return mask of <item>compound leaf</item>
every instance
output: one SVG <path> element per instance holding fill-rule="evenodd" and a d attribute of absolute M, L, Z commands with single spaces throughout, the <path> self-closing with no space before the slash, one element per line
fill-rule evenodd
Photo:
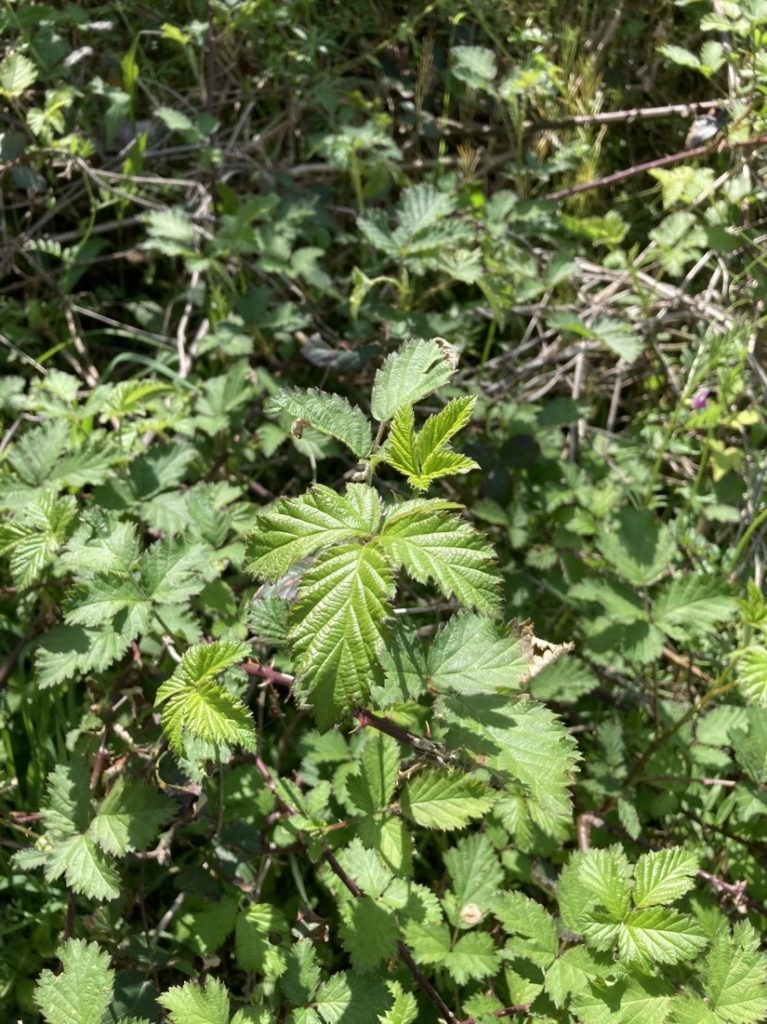
<path fill-rule="evenodd" d="M 310 491 L 298 498 L 280 499 L 273 508 L 257 517 L 255 530 L 249 537 L 247 553 L 249 571 L 255 575 L 274 581 L 284 574 L 294 562 L 328 546 L 357 538 L 369 537 L 375 533 L 380 519 L 380 501 L 376 491 L 364 484 L 352 484 L 343 496 L 323 485 L 315 485 Z"/>
<path fill-rule="evenodd" d="M 493 550 L 476 530 L 438 502 L 435 508 L 431 502 L 416 502 L 396 509 L 388 518 L 380 535 L 380 541 L 389 555 L 421 584 L 432 578 L 447 599 L 454 595 L 463 604 L 495 616 L 500 611 L 499 578 Z"/>

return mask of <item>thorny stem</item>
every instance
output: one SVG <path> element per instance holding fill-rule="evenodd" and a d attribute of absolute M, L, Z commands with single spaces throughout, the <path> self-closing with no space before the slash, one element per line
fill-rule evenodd
<path fill-rule="evenodd" d="M 549 200 L 560 200 L 582 192 L 614 184 L 650 170 L 667 166 L 696 157 L 706 155 L 713 149 L 709 142 L 705 145 L 685 150 L 623 169 L 610 175 L 584 182 L 548 194 L 544 197 Z M 722 145 L 722 151 L 731 151 L 739 149 L 754 148 L 767 144 L 767 133 L 741 142 L 727 143 Z"/>
<path fill-rule="evenodd" d="M 241 663 L 239 667 L 249 675 L 262 678 L 267 683 L 278 685 L 289 688 L 293 686 L 294 677 L 262 664 L 248 661 Z"/>
<path fill-rule="evenodd" d="M 397 940 L 397 947 L 400 957 L 407 966 L 416 982 L 447 1024 L 460 1024 L 431 983 L 419 969 L 408 948 L 402 940 Z M 329 847 L 323 844 L 322 858 L 351 894 L 356 898 L 362 898 L 364 894 L 355 881 L 344 870 Z M 285 809 L 291 813 L 296 813 L 294 809 L 279 796 L 271 771 L 260 756 L 256 755 L 254 762 L 256 767 L 270 790 Z"/>
<path fill-rule="evenodd" d="M 653 740 L 638 761 L 622 787 L 624 791 L 630 788 L 636 781 L 653 755 L 688 722 L 702 711 L 705 706 L 717 698 L 729 692 L 736 685 L 737 679 L 732 679 L 728 682 L 723 683 L 710 689 L 703 695 L 698 703 L 692 706 L 675 722 L 667 729 Z"/>

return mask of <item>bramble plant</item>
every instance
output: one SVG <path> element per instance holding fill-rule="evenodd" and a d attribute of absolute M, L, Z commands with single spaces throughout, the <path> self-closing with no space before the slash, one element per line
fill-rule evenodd
<path fill-rule="evenodd" d="M 275 393 L 265 407 L 273 416 L 288 411 L 299 434 L 311 428 L 340 442 L 361 462 L 342 491 L 317 483 L 300 497 L 280 499 L 257 516 L 246 545 L 247 571 L 268 582 L 250 606 L 255 637 L 191 644 L 155 696 L 163 731 L 185 774 L 202 782 L 211 763 L 221 781 L 213 825 L 216 846 L 252 842 L 264 865 L 255 877 L 245 863 L 223 872 L 217 902 L 185 917 L 189 938 L 210 957 L 233 935 L 236 964 L 261 979 L 232 1021 L 381 1021 L 385 1024 L 422 1019 L 424 998 L 443 1021 L 490 1020 L 518 1005 L 592 1021 L 640 1013 L 654 1019 L 758 1021 L 767 1008 L 765 957 L 748 922 L 731 928 L 674 906 L 693 889 L 700 859 L 681 845 L 643 854 L 633 866 L 619 846 L 577 853 L 564 866 L 554 895 L 534 898 L 515 881 L 524 860 L 565 840 L 572 814 L 571 785 L 578 760 L 574 741 L 558 717 L 526 691 L 530 681 L 568 648 L 540 644 L 526 627 L 508 627 L 501 618 L 500 575 L 492 548 L 452 500 L 402 495 L 402 483 L 388 480 L 384 498 L 373 471 L 388 466 L 418 492 L 450 473 L 468 473 L 477 465 L 449 443 L 470 418 L 473 398 L 453 399 L 415 431 L 414 406 L 448 383 L 455 369 L 452 352 L 438 341 L 408 341 L 376 373 L 369 417 L 339 395 L 293 388 Z M 75 572 L 62 630 L 82 630 L 73 657 L 46 641 L 40 649 L 42 679 L 89 670 L 157 632 L 168 645 L 176 608 L 204 585 L 203 548 L 184 535 L 173 546 L 160 539 L 142 553 L 128 525 L 86 512 L 80 525 L 67 504 L 66 524 L 40 518 L 46 541 L 29 531 L 12 546 L 16 578 L 29 578 L 57 538 L 61 561 Z M 75 757 L 50 773 L 36 848 L 16 854 L 18 868 L 42 868 L 49 883 L 63 877 L 70 892 L 110 905 L 123 899 L 120 864 L 129 855 L 167 856 L 171 803 L 138 776 L 118 776 L 98 803 L 84 763 Z M 49 1024 L 99 1024 L 113 997 L 114 971 L 97 943 L 72 938 L 61 947 L 62 973 L 43 972 L 34 998 Z M 300 781 L 272 768 L 242 690 L 243 671 L 276 684 L 311 713 L 320 731 L 306 736 Z M 171 988 L 156 997 L 174 1023 L 229 1022 L 231 994 L 214 976 Z M 394 605 L 402 579 L 438 591 L 451 615 L 429 639 L 405 623 L 409 609 Z M 295 892 L 277 905 L 261 892 L 281 862 L 295 875 Z M 252 660 L 259 642 L 283 651 L 289 674 Z M 428 849 L 428 863 L 446 880 L 436 891 L 417 880 Z M 696 617 L 721 598 L 694 589 L 688 600 Z M 349 960 L 340 972 L 319 937 L 329 933 Z M 322 920 L 310 912 L 312 872 L 325 909 Z M 581 588 L 576 596 L 607 601 L 606 591 Z M 661 567 L 657 564 L 632 582 L 653 582 Z M 299 849 L 309 856 L 302 872 L 295 858 Z M 484 830 L 459 834 L 482 818 Z"/>
<path fill-rule="evenodd" d="M 767 856 L 767 710 L 765 261 L 765 0 L 684 0 L 663 4 L 455 1 L 411 4 L 199 1 L 27 3 L 2 6 L 0 68 L 3 235 L 0 303 L 0 891 L 0 1024 L 638 1024 L 758 1024 L 767 1018 Z"/>

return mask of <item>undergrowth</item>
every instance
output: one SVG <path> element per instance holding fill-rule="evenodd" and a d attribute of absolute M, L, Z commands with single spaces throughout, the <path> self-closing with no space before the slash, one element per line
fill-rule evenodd
<path fill-rule="evenodd" d="M 1 1020 L 61 1024 L 368 1024 L 534 1022 L 542 1024 L 756 1024 L 766 1018 L 767 606 L 764 584 L 765 491 L 764 176 L 767 5 L 761 0 L 634 5 L 438 1 L 427 5 L 245 2 L 6 4 L 0 14 L 4 244 L 0 310 L 0 549 L 5 576 L 0 595 Z"/>

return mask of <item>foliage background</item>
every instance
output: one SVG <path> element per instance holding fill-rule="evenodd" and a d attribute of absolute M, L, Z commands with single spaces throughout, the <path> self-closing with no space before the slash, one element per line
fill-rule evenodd
<path fill-rule="evenodd" d="M 436 1012 L 394 955 L 402 1006 L 377 1006 L 364 972 L 344 1011 L 308 1009 L 277 980 L 295 935 L 331 938 L 321 957 L 322 978 L 350 967 L 347 906 L 311 862 L 316 830 L 339 851 L 354 840 L 354 825 L 342 829 L 344 780 L 374 744 L 369 729 L 315 732 L 312 716 L 288 701 L 280 678 L 293 672 L 273 598 L 247 570 L 246 539 L 260 509 L 319 480 L 341 492 L 356 460 L 311 425 L 295 436 L 291 408 L 265 405 L 281 386 L 323 387 L 367 408 L 375 369 L 407 337 L 446 337 L 461 353 L 457 375 L 419 407 L 419 423 L 453 397 L 477 396 L 458 448 L 482 468 L 435 484 L 432 495 L 460 502 L 499 553 L 506 619 L 533 620 L 537 635 L 575 649 L 529 684 L 576 738 L 580 760 L 566 821 L 541 827 L 496 816 L 451 837 L 423 825 L 405 873 L 443 902 L 456 880 L 449 851 L 488 849 L 505 887 L 551 915 L 555 960 L 539 950 L 507 906 L 503 925 L 518 937 L 488 972 L 420 958 L 458 1020 L 487 1020 L 508 1007 L 521 1019 L 624 1020 L 615 987 L 635 982 L 562 959 L 582 930 L 555 885 L 576 850 L 616 848 L 606 873 L 661 847 L 687 851 L 675 897 L 709 942 L 706 974 L 737 947 L 746 965 L 730 1009 L 695 981 L 695 941 L 640 1010 L 645 1020 L 758 1021 L 764 1011 L 763 970 L 747 928 L 764 929 L 767 658 L 763 565 L 765 512 L 764 217 L 763 154 L 742 143 L 765 133 L 764 3 L 513 3 L 234 2 L 123 3 L 7 4 L 2 8 L 2 245 L 0 539 L 7 575 L 0 597 L 3 917 L 0 983 L 4 1020 L 41 1020 L 34 986 L 66 936 L 97 941 L 117 972 L 111 1014 L 203 1021 L 156 999 L 189 977 L 227 986 L 234 1008 L 267 1006 L 276 1019 L 411 1019 L 407 993 L 417 992 L 419 1021 Z M 233 733 L 226 756 L 202 747 L 175 761 L 153 700 L 188 646 L 215 638 L 260 667 L 247 688 L 225 676 L 255 723 L 256 747 L 277 777 L 300 782 L 308 821 L 279 835 L 280 806 Z M 548 194 L 682 149 L 691 111 L 674 106 L 716 100 L 729 110 L 728 147 L 558 200 Z M 457 607 L 411 581 L 397 598 L 428 637 Z M 88 854 L 88 881 L 70 860 L 47 879 L 35 868 L 74 836 Z M 602 111 L 665 107 L 662 115 L 599 121 Z M 383 467 L 379 485 L 386 498 L 406 494 L 405 482 Z M 412 709 L 397 724 L 418 733 L 425 719 Z M 97 957 L 87 969 L 109 989 Z"/>

